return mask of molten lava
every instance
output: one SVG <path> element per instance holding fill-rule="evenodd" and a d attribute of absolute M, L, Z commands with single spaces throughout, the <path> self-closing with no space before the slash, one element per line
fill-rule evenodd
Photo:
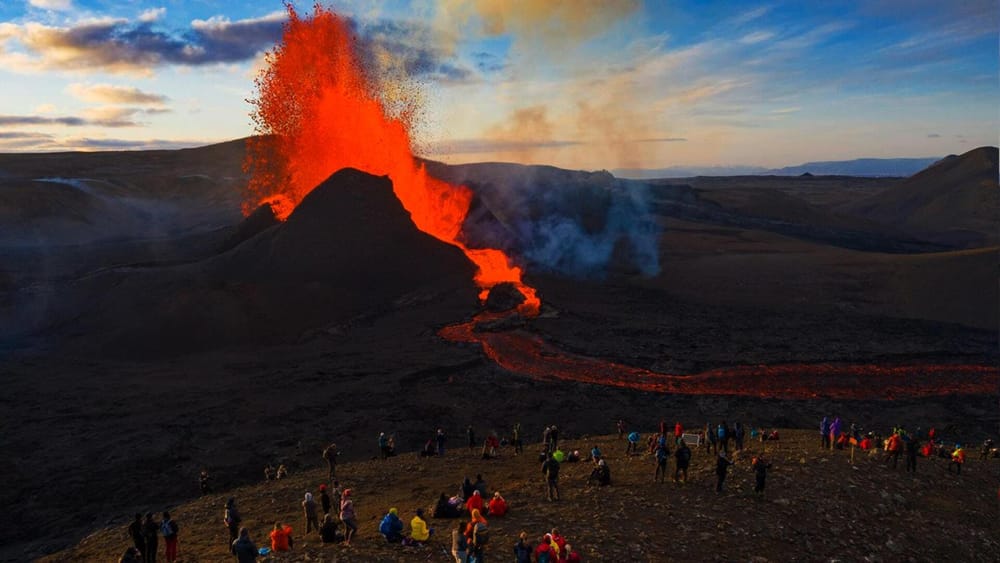
<path fill-rule="evenodd" d="M 753 397 L 791 399 L 811 399 L 819 397 L 846 400 L 892 399 L 944 395 L 970 395 L 995 393 L 1000 380 L 997 366 L 967 365 L 916 364 L 885 366 L 870 364 L 802 364 L 743 366 L 716 369 L 693 375 L 671 375 L 565 352 L 549 344 L 538 336 L 522 330 L 492 332 L 475 330 L 478 322 L 491 319 L 487 314 L 478 319 L 441 329 L 440 335 L 447 340 L 480 344 L 486 356 L 505 369 L 540 380 L 581 382 L 662 393 L 748 396 Z"/>
<path fill-rule="evenodd" d="M 490 288 L 500 282 L 512 282 L 527 298 L 519 309 L 522 314 L 536 315 L 541 304 L 534 289 L 521 282 L 522 271 L 499 249 L 470 249 L 458 239 L 472 199 L 471 190 L 432 178 L 415 158 L 411 149 L 411 123 L 417 107 L 401 84 L 390 84 L 364 69 L 347 22 L 329 10 L 317 5 L 311 18 L 301 18 L 289 4 L 289 17 L 281 42 L 267 56 L 267 65 L 256 80 L 257 98 L 251 100 L 256 132 L 261 135 L 250 142 L 245 168 L 251 175 L 249 190 L 251 195 L 243 209 L 246 214 L 259 204 L 270 204 L 282 221 L 309 192 L 337 170 L 348 167 L 391 177 L 395 194 L 420 230 L 461 249 L 478 268 L 475 280 L 482 290 L 480 297 L 484 300 Z"/>

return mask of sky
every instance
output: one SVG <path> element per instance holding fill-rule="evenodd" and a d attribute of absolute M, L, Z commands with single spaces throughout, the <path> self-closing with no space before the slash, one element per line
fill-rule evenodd
<path fill-rule="evenodd" d="M 997 145 L 1000 132 L 1000 8 L 996 1 L 874 0 L 855 2 L 736 2 L 652 0 L 336 0 L 324 3 L 351 20 L 362 43 L 390 68 L 403 71 L 418 85 L 424 108 L 417 126 L 417 153 L 446 162 L 507 161 L 592 169 L 746 165 L 776 167 L 811 161 L 877 157 L 926 157 L 961 153 L 981 145 Z M 1 0 L 0 13 L 0 152 L 193 147 L 252 134 L 249 99 L 264 55 L 280 37 L 285 11 L 279 0 Z M 301 13 L 309 13 L 313 0 L 293 2 Z"/>

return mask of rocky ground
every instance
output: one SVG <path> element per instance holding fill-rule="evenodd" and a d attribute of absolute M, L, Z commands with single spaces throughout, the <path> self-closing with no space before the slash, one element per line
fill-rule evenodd
<path fill-rule="evenodd" d="M 888 467 L 878 454 L 856 453 L 852 464 L 850 451 L 820 451 L 815 431 L 781 430 L 779 444 L 751 442 L 737 455 L 724 492 L 716 495 L 712 454 L 696 449 L 687 484 L 654 483 L 651 456 L 624 456 L 624 443 L 615 436 L 572 436 L 561 448 L 587 451 L 595 442 L 604 452 L 612 469 L 613 485 L 606 488 L 586 485 L 590 463 L 563 464 L 560 502 L 546 502 L 537 456 L 538 444 L 527 446 L 525 455 L 516 456 L 506 447 L 498 460 L 482 460 L 457 444 L 463 440 L 453 436 L 445 457 L 421 459 L 414 454 L 342 464 L 337 471 L 342 484 L 353 489 L 361 531 L 350 547 L 321 544 L 316 533 L 303 535 L 299 503 L 305 491 L 316 491 L 326 474 L 317 455 L 311 469 L 295 470 L 286 480 L 253 484 L 218 492 L 178 506 L 150 503 L 140 510 L 170 510 L 180 527 L 181 562 L 226 560 L 226 532 L 221 522 L 225 498 L 235 496 L 257 546 L 267 545 L 266 534 L 275 520 L 287 522 L 297 530 L 295 550 L 266 561 L 448 561 L 444 551 L 454 520 L 429 520 L 436 533 L 426 548 L 407 548 L 386 544 L 377 532 L 378 522 L 390 506 L 396 507 L 407 524 L 415 508 L 431 506 L 439 493 L 453 494 L 464 477 L 481 473 L 491 490 L 500 490 L 512 508 L 507 517 L 491 519 L 491 560 L 505 560 L 520 531 L 527 531 L 532 539 L 557 526 L 586 561 L 996 561 L 1000 554 L 996 494 L 1000 460 L 980 461 L 974 446 L 961 476 L 947 473 L 945 460 L 920 458 L 916 475 Z M 113 561 L 129 544 L 125 515 L 101 526 L 74 547 L 45 557 L 42 561 Z M 750 458 L 763 452 L 772 464 L 764 496 L 754 495 Z M 553 413 L 553 420 L 565 420 L 569 415 Z"/>

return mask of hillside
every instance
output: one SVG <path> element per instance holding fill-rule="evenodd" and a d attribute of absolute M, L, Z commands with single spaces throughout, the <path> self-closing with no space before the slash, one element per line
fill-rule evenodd
<path fill-rule="evenodd" d="M 849 451 L 820 451 L 814 431 L 782 430 L 779 444 L 752 442 L 737 457 L 722 494 L 715 494 L 714 458 L 703 450 L 695 450 L 687 485 L 653 483 L 653 461 L 648 455 L 627 457 L 617 436 L 563 440 L 561 449 L 587 452 L 595 442 L 607 457 L 614 481 L 609 488 L 586 485 L 590 463 L 563 463 L 560 479 L 562 501 L 546 503 L 535 443 L 517 457 L 506 447 L 497 460 L 482 460 L 459 445 L 463 440 L 453 436 L 445 458 L 420 458 L 411 453 L 390 459 L 341 464 L 337 471 L 342 484 L 353 489 L 360 530 L 351 547 L 320 544 L 317 534 L 303 535 L 299 504 L 305 491 L 315 491 L 325 477 L 325 469 L 292 470 L 288 480 L 261 483 L 208 495 L 179 507 L 135 507 L 140 511 L 169 509 L 181 528 L 180 551 L 183 562 L 227 560 L 225 530 L 220 522 L 226 497 L 235 497 L 257 546 L 266 546 L 265 537 L 275 519 L 290 523 L 296 531 L 295 551 L 269 561 L 443 561 L 454 520 L 428 520 L 437 531 L 426 548 L 408 548 L 387 544 L 377 533 L 378 522 L 391 505 L 397 508 L 407 525 L 416 507 L 430 507 L 439 493 L 454 494 L 464 477 L 482 473 L 490 491 L 500 490 L 512 508 L 507 517 L 491 519 L 490 560 L 504 561 L 520 530 L 527 531 L 532 540 L 556 526 L 586 561 L 945 561 L 995 561 L 1000 554 L 997 532 L 996 476 L 1000 460 L 980 461 L 974 445 L 961 477 L 947 472 L 945 460 L 919 458 L 915 477 L 904 472 L 903 459 L 895 470 L 884 465 L 877 454 L 857 453 L 852 465 Z M 44 562 L 114 560 L 129 544 L 126 530 L 128 514 L 98 528 L 76 546 L 40 559 Z M 763 497 L 754 495 L 750 459 L 764 449 L 772 465 Z M 318 451 L 308 466 L 320 461 Z"/>
<path fill-rule="evenodd" d="M 981 147 L 958 156 L 947 157 L 896 186 L 865 199 L 845 206 L 843 210 L 887 224 L 895 225 L 928 240 L 964 246 L 970 248 L 997 244 L 1000 238 L 997 228 L 998 212 L 1000 204 L 1000 187 L 998 183 L 998 149 L 994 147 Z"/>

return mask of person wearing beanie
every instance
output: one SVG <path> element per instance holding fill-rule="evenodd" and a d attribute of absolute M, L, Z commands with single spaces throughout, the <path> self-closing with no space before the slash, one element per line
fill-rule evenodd
<path fill-rule="evenodd" d="M 309 492 L 306 492 L 302 505 L 306 522 L 306 530 L 305 534 L 307 534 L 314 529 L 318 532 L 319 530 L 319 525 L 317 513 L 317 507 L 316 503 L 313 499 L 313 495 Z"/>
<path fill-rule="evenodd" d="M 398 515 L 398 510 L 393 506 L 383 518 L 379 526 L 379 533 L 383 535 L 388 543 L 399 543 L 402 539 L 403 524 Z"/>
<path fill-rule="evenodd" d="M 327 491 L 327 487 L 324 483 L 319 486 L 320 498 L 321 504 L 324 515 L 325 516 L 330 513 L 331 505 L 331 499 Z"/>
<path fill-rule="evenodd" d="M 357 525 L 352 496 L 352 489 L 345 489 L 342 494 L 342 499 L 340 505 L 340 518 L 345 526 L 345 540 L 344 544 L 349 546 L 351 541 L 357 530 Z"/>
<path fill-rule="evenodd" d="M 496 491 L 488 506 L 488 513 L 492 516 L 502 517 L 508 512 L 508 506 L 505 500 L 501 495 L 499 491 Z"/>
<path fill-rule="evenodd" d="M 417 509 L 415 515 L 411 521 L 411 538 L 414 542 L 423 543 L 429 539 L 433 531 L 432 529 L 428 528 L 427 522 L 423 518 L 424 513 L 423 509 Z"/>

